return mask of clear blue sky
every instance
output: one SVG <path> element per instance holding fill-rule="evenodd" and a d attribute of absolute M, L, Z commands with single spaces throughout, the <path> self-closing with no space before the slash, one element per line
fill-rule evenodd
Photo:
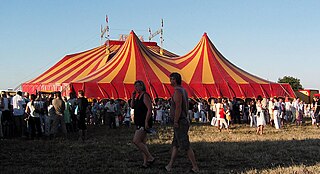
<path fill-rule="evenodd" d="M 0 75 L 0 89 L 14 88 L 23 82 L 38 76 L 57 62 L 65 55 L 90 49 L 100 45 L 100 25 L 105 23 L 105 15 L 109 15 L 110 35 L 112 39 L 118 39 L 119 34 L 127 34 L 133 29 L 137 35 L 143 35 L 147 41 L 149 26 L 154 31 L 159 28 L 161 18 L 164 18 L 164 47 L 178 54 L 183 55 L 190 51 L 199 41 L 203 33 L 207 32 L 209 37 L 221 53 L 233 63 L 248 72 L 269 80 L 274 81 L 286 75 L 301 79 L 302 87 L 320 89 L 320 0 L 267 0 L 263 1 L 253 0 L 193 0 L 131 1 L 115 0 L 111 1 L 95 0 L 85 1 L 67 0 L 3 0 L 0 6 L 0 58 L 1 62 Z M 159 36 L 153 40 L 159 42 Z"/>

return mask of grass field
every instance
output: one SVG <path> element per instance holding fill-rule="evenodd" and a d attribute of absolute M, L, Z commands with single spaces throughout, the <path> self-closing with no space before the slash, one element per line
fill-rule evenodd
<path fill-rule="evenodd" d="M 156 161 L 151 168 L 145 169 L 140 168 L 142 161 L 141 154 L 131 142 L 134 132 L 134 127 L 112 130 L 105 127 L 89 127 L 88 131 L 89 137 L 85 142 L 78 142 L 76 135 L 72 135 L 68 140 L 57 138 L 53 140 L 32 140 L 12 139 L 0 141 L 0 172 L 2 173 L 166 173 L 164 167 L 168 162 L 170 158 L 170 145 L 172 137 L 172 127 L 166 127 L 156 126 L 158 134 L 149 136 L 148 144 L 150 152 L 156 157 Z M 196 124 L 192 124 L 189 134 L 190 135 L 191 145 L 195 151 L 197 161 L 200 168 L 200 173 L 295 173 L 299 174 L 310 173 L 320 173 L 320 129 L 312 127 L 308 121 L 305 126 L 299 127 L 292 125 L 287 125 L 283 130 L 276 130 L 269 126 L 266 127 L 264 135 L 255 135 L 255 129 L 245 125 L 233 125 L 229 133 L 226 131 L 219 132 L 217 128 L 208 125 Z M 172 173 L 186 173 L 191 166 L 184 152 L 180 152 Z"/>

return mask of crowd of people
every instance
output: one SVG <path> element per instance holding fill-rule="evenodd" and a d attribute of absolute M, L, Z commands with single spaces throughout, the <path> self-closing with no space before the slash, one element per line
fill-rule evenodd
<path fill-rule="evenodd" d="M 87 137 L 87 125 L 99 126 L 104 125 L 112 129 L 119 127 L 130 127 L 132 122 L 136 125 L 136 130 L 132 141 L 141 152 L 143 157 L 143 162 L 142 167 L 147 168 L 155 162 L 155 157 L 150 153 L 146 144 L 147 134 L 152 132 L 152 124 L 165 125 L 172 123 L 174 132 L 171 152 L 172 152 L 170 161 L 165 167 L 166 171 L 171 171 L 179 149 L 184 149 L 192 165 L 192 172 L 198 172 L 199 171 L 192 148 L 191 148 L 188 134 L 189 128 L 191 122 L 210 124 L 217 127 L 220 131 L 225 127 L 228 131 L 231 124 L 247 124 L 256 129 L 256 133 L 261 135 L 264 134 L 264 127 L 269 124 L 276 129 L 280 129 L 290 123 L 300 126 L 303 124 L 303 118 L 307 117 L 311 118 L 313 126 L 319 127 L 320 121 L 320 98 L 314 97 L 312 104 L 306 104 L 298 98 L 291 99 L 278 97 L 270 98 L 263 98 L 259 96 L 255 99 L 222 98 L 206 100 L 200 99 L 195 100 L 189 98 L 185 90 L 181 85 L 181 75 L 177 73 L 171 73 L 170 78 L 171 85 L 174 87 L 174 94 L 170 100 L 157 99 L 153 102 L 143 82 L 139 80 L 134 83 L 135 88 L 129 101 L 108 99 L 97 100 L 93 99 L 89 102 L 82 90 L 78 91 L 78 96 L 73 92 L 67 97 L 62 97 L 59 91 L 47 94 L 40 92 L 36 94 L 23 94 L 20 90 L 13 96 L 9 95 L 4 91 L 1 92 L 0 103 L 0 139 L 7 138 L 23 137 L 27 139 L 51 139 L 58 136 L 67 139 L 70 133 L 79 133 L 71 135 L 77 135 L 79 141 L 85 141 Z"/>
<path fill-rule="evenodd" d="M 221 131 L 222 126 L 228 128 L 229 125 L 235 123 L 241 123 L 248 124 L 252 127 L 257 127 L 257 134 L 263 134 L 263 130 L 266 124 L 270 124 L 272 126 L 276 129 L 280 129 L 289 123 L 294 123 L 298 126 L 302 126 L 303 118 L 311 118 L 312 122 L 312 125 L 319 127 L 320 117 L 319 110 L 320 112 L 320 102 L 319 98 L 314 98 L 312 104 L 306 104 L 298 98 L 291 99 L 287 98 L 269 98 L 269 99 L 258 96 L 257 99 L 251 99 L 241 100 L 234 98 L 230 100 L 226 99 L 211 100 L 210 106 L 205 107 L 203 108 L 199 107 L 198 110 L 203 109 L 203 112 L 198 112 L 198 116 L 193 116 L 196 118 L 200 117 L 201 120 L 211 120 L 211 125 L 217 125 Z M 206 106 L 206 104 L 198 104 L 198 106 Z M 209 111 L 205 110 L 209 107 Z M 224 122 L 227 121 L 227 124 Z"/>
<path fill-rule="evenodd" d="M 0 134 L 0 138 L 24 137 L 32 139 L 41 137 L 48 138 L 54 138 L 60 129 L 63 137 L 67 137 L 68 132 L 78 132 L 84 140 L 86 136 L 86 125 L 105 125 L 112 129 L 125 125 L 126 127 L 130 126 L 134 116 L 134 110 L 131 106 L 131 99 L 127 102 L 123 100 L 104 99 L 102 100 L 93 99 L 89 102 L 85 99 L 83 91 L 78 91 L 78 98 L 75 93 L 71 93 L 68 97 L 62 97 L 60 92 L 48 94 L 38 93 L 37 95 L 25 93 L 25 95 L 20 91 L 13 96 L 8 95 L 2 90 L 0 101 L 0 117 L 1 115 Z M 320 117 L 319 119 L 320 99 L 315 97 L 312 104 L 306 104 L 298 98 L 293 99 L 285 98 L 265 98 L 259 97 L 256 99 L 247 99 L 243 100 L 235 98 L 231 99 L 223 98 L 207 100 L 198 99 L 200 100 L 188 99 L 188 113 L 187 117 L 190 122 L 205 123 L 210 123 L 221 131 L 223 127 L 228 129 L 231 124 L 247 124 L 251 127 L 257 127 L 257 134 L 263 134 L 264 127 L 267 123 L 271 125 L 276 129 L 280 129 L 288 123 L 294 123 L 298 126 L 302 125 L 302 118 L 309 117 L 312 121 L 312 125 L 319 127 Z M 152 104 L 152 115 L 154 124 L 168 125 L 172 120 L 170 116 L 170 100 L 156 99 Z"/>
<path fill-rule="evenodd" d="M 280 129 L 287 124 L 292 123 L 296 124 L 297 126 L 301 126 L 304 118 L 310 118 L 313 126 L 319 127 L 320 121 L 320 98 L 314 97 L 312 103 L 308 104 L 298 98 L 293 98 L 293 99 L 277 97 L 271 98 L 263 98 L 259 96 L 255 99 L 249 98 L 245 99 L 232 98 L 232 99 L 223 98 L 207 100 L 197 100 L 189 99 L 189 103 L 188 118 L 190 122 L 205 123 L 210 122 L 212 126 L 217 126 L 220 131 L 223 127 L 227 129 L 229 128 L 230 124 L 247 124 L 251 127 L 257 128 L 257 134 L 263 134 L 263 129 L 268 123 L 276 129 Z M 168 123 L 170 119 L 169 115 L 170 111 L 170 106 L 167 101 L 159 100 L 158 101 L 154 108 L 155 112 L 154 113 L 156 122 L 161 123 Z"/>
<path fill-rule="evenodd" d="M 72 92 L 69 99 L 61 96 L 61 92 L 57 92 L 49 94 L 38 93 L 38 95 L 25 93 L 25 96 L 20 90 L 13 96 L 7 95 L 7 93 L 2 90 L 0 101 L 0 121 L 0 138 L 6 138 L 23 137 L 29 139 L 52 138 L 56 137 L 59 130 L 62 132 L 62 137 L 67 138 L 67 132 L 81 132 L 86 130 L 86 122 L 85 122 L 88 103 L 87 99 L 83 97 L 84 92 L 79 90 L 78 94 L 79 96 L 77 99 Z M 76 112 L 77 109 L 78 115 Z"/>

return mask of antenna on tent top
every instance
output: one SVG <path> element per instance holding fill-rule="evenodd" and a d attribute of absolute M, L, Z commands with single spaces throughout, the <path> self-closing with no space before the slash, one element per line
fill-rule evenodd
<path fill-rule="evenodd" d="M 160 34 L 160 54 L 163 55 L 163 40 L 164 42 L 163 35 L 163 19 L 161 19 L 161 26 L 158 30 L 153 33 L 152 34 L 150 27 L 148 30 L 150 35 L 149 36 L 149 41 L 150 43 L 151 39 L 159 34 Z"/>
<path fill-rule="evenodd" d="M 103 40 L 104 38 L 108 40 L 109 40 L 109 30 L 108 19 L 108 15 L 106 15 L 106 26 L 103 28 L 102 24 L 101 27 L 101 32 L 100 36 L 101 40 L 101 46 L 103 44 Z"/>

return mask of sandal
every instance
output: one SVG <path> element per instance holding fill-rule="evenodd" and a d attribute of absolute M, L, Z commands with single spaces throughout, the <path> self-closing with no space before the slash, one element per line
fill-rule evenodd
<path fill-rule="evenodd" d="M 156 161 L 155 157 L 152 161 L 147 161 L 147 165 L 151 165 L 154 164 L 155 160 Z"/>
<path fill-rule="evenodd" d="M 142 164 L 140 167 L 140 168 L 145 169 L 149 168 L 149 166 L 147 165 Z"/>
<path fill-rule="evenodd" d="M 164 167 L 167 172 L 171 172 L 173 170 L 167 167 L 169 166 L 166 166 Z"/>
<path fill-rule="evenodd" d="M 199 173 L 199 169 L 191 169 L 190 168 L 189 173 Z"/>

